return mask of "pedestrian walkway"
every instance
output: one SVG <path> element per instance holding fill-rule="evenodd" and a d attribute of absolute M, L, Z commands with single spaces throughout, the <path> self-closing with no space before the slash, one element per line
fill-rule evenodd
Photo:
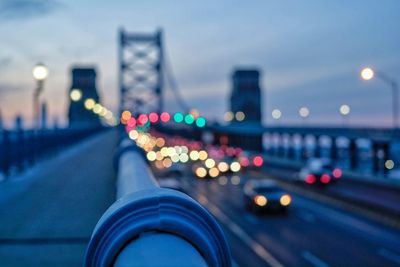
<path fill-rule="evenodd" d="M 103 213 L 115 201 L 115 177 L 112 166 L 112 160 L 117 141 L 117 131 L 110 130 L 84 140 L 50 159 L 45 160 L 27 172 L 16 177 L 11 177 L 7 180 L 0 183 L 0 266 L 82 266 L 83 259 L 87 243 L 96 223 Z"/>

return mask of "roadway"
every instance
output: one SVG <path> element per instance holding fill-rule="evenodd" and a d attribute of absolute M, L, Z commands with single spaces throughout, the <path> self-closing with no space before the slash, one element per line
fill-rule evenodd
<path fill-rule="evenodd" d="M 115 176 L 112 164 L 113 155 L 117 142 L 117 131 L 107 131 L 88 138 L 41 162 L 26 172 L 8 179 L 0 183 L 0 266 L 82 266 L 86 247 L 95 225 L 103 213 L 115 200 Z"/>
<path fill-rule="evenodd" d="M 283 165 L 279 166 L 272 164 L 263 167 L 263 172 L 269 174 L 269 176 L 279 182 L 282 186 L 303 191 L 307 190 L 311 193 L 317 194 L 325 196 L 329 196 L 338 200 L 342 200 L 352 203 L 352 210 L 361 209 L 361 213 L 368 213 L 372 218 L 376 218 L 387 224 L 400 226 L 400 205 L 397 204 L 400 202 L 400 189 L 395 186 L 381 185 L 376 183 L 357 180 L 344 176 L 336 184 L 322 188 L 313 186 L 305 185 L 301 183 L 293 183 L 296 181 L 299 169 L 291 167 L 287 168 Z M 345 203 L 343 206 L 345 207 L 350 205 Z"/>
<path fill-rule="evenodd" d="M 81 266 L 86 246 L 95 225 L 102 214 L 115 201 L 115 184 L 112 159 L 117 140 L 116 132 L 110 131 L 90 138 L 42 162 L 22 175 L 0 183 L 0 266 Z M 329 204 L 293 192 L 293 204 L 287 215 L 278 214 L 259 216 L 244 210 L 242 203 L 242 184 L 251 177 L 261 177 L 272 178 L 272 176 L 256 172 L 240 175 L 239 184 L 237 178 L 228 177 L 209 180 L 201 180 L 186 174 L 181 180 L 188 193 L 208 209 L 220 222 L 231 245 L 234 263 L 238 266 L 393 266 L 400 266 L 400 231 L 382 225 Z"/>
<path fill-rule="evenodd" d="M 207 208 L 221 223 L 231 245 L 234 263 L 239 266 L 372 266 L 400 266 L 400 231 L 374 222 L 366 218 L 353 214 L 331 205 L 320 203 L 312 199 L 292 192 L 293 202 L 287 215 L 272 214 L 262 215 L 257 215 L 245 210 L 242 201 L 242 185 L 251 175 L 241 175 L 239 185 L 236 178 L 228 177 L 209 180 L 198 179 L 190 176 L 181 177 L 182 184 L 189 194 Z"/>

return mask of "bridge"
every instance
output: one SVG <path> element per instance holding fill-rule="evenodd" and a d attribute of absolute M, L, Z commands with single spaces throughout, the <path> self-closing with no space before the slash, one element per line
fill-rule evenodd
<path fill-rule="evenodd" d="M 72 82 L 69 91 L 69 127 L 64 129 L 1 129 L 0 139 L 0 266 L 289 266 L 400 266 L 400 184 L 393 165 L 398 162 L 393 152 L 400 139 L 400 129 L 361 128 L 322 126 L 263 125 L 260 98 L 259 69 L 236 69 L 232 77 L 231 118 L 223 123 L 209 120 L 190 108 L 181 96 L 163 45 L 163 32 L 147 33 L 131 33 L 121 28 L 118 33 L 118 59 L 120 104 L 116 113 L 103 105 L 97 93 L 95 68 L 78 66 L 72 69 Z M 244 200 L 246 188 L 253 183 L 271 181 L 290 196 L 288 212 L 262 214 L 255 209 L 247 209 Z M 335 169 L 317 185 L 306 178 L 302 183 L 299 173 L 313 160 L 328 161 Z M 170 89 L 180 106 L 181 112 L 168 112 L 164 94 Z M 271 199 L 259 202 L 256 195 L 254 199 L 259 208 L 268 204 Z"/>

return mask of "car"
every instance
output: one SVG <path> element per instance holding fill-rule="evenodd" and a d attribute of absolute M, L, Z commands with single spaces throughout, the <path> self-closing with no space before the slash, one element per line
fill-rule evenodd
<path fill-rule="evenodd" d="M 186 192 L 179 181 L 173 178 L 162 178 L 158 180 L 158 182 L 159 186 L 163 188 L 168 188 L 183 192 L 183 193 L 187 193 Z"/>
<path fill-rule="evenodd" d="M 267 212 L 279 212 L 286 213 L 290 204 L 291 204 L 292 200 L 291 196 L 286 192 L 279 187 L 275 182 L 268 180 L 255 180 L 253 179 L 246 182 L 243 188 L 244 204 L 246 209 L 256 213 Z"/>
<path fill-rule="evenodd" d="M 307 184 L 327 185 L 334 182 L 338 181 L 342 176 L 342 170 L 339 168 L 335 168 L 332 163 L 329 159 L 316 158 L 312 158 L 307 161 L 306 165 L 302 168 L 298 174 L 298 180 Z"/>

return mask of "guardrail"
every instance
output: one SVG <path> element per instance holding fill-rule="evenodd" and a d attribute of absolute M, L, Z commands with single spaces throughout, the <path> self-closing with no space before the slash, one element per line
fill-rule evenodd
<path fill-rule="evenodd" d="M 39 130 L 19 130 L 15 131 L 7 130 L 0 130 L 0 173 L 3 173 L 6 177 L 14 169 L 21 171 L 27 166 L 31 165 L 40 158 L 57 151 L 88 136 L 105 128 L 93 128 L 75 129 L 65 128 L 67 129 Z"/>
<path fill-rule="evenodd" d="M 231 266 L 230 251 L 224 235 L 219 225 L 209 212 L 186 194 L 174 190 L 159 187 L 144 158 L 141 149 L 132 144 L 131 141 L 126 140 L 121 142 L 116 161 L 118 169 L 117 186 L 117 200 L 102 216 L 95 228 L 88 246 L 84 266 Z"/>

